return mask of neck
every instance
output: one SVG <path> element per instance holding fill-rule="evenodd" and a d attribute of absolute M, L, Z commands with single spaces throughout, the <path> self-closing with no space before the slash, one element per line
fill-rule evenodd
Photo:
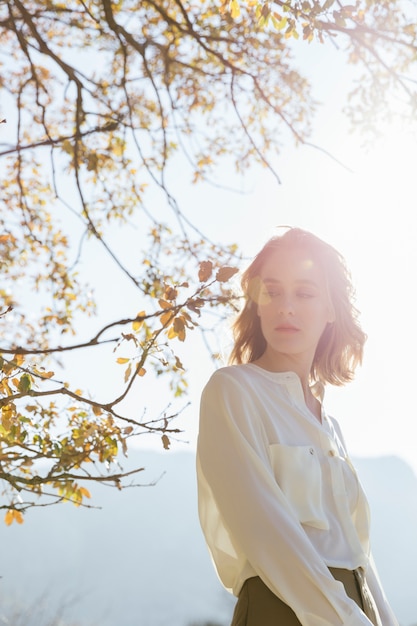
<path fill-rule="evenodd" d="M 268 371 L 275 372 L 281 372 L 292 371 L 299 377 L 303 390 L 305 402 L 310 411 L 321 421 L 321 404 L 313 394 L 310 388 L 310 375 L 312 360 L 303 358 L 297 355 L 273 354 L 267 349 L 261 357 L 255 361 L 255 364 Z"/>
<path fill-rule="evenodd" d="M 305 394 L 309 390 L 310 372 L 312 363 L 312 359 L 307 359 L 300 355 L 277 354 L 272 352 L 267 348 L 260 358 L 255 361 L 255 363 L 264 369 L 273 372 L 282 372 L 291 371 L 298 375 L 302 385 Z"/>

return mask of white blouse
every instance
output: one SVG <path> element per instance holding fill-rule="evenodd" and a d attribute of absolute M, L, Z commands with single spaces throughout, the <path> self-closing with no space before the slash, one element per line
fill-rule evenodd
<path fill-rule="evenodd" d="M 327 567 L 352 569 L 363 567 L 384 626 L 397 626 L 397 622 L 388 604 L 376 573 L 369 548 L 369 512 L 366 498 L 347 453 L 338 423 L 322 411 L 322 423 L 307 409 L 300 380 L 294 372 L 278 373 L 266 371 L 253 363 L 222 368 L 211 377 L 202 394 L 197 455 L 197 472 L 200 522 L 218 574 L 224 586 L 237 596 L 245 580 L 258 575 L 276 595 L 292 608 L 303 626 L 370 626 L 371 622 L 353 600 L 348 597 L 342 584 L 333 578 Z"/>

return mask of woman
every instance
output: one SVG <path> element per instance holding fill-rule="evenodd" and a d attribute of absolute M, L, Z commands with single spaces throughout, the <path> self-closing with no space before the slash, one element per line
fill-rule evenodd
<path fill-rule="evenodd" d="M 266 244 L 243 275 L 244 306 L 234 325 L 235 342 L 230 365 L 215 372 L 202 393 L 197 460 L 200 522 L 219 576 L 224 586 L 238 597 L 231 626 L 397 626 L 397 622 L 388 604 L 376 573 L 369 547 L 369 517 L 367 501 L 350 460 L 337 422 L 326 414 L 322 404 L 324 384 L 342 385 L 352 379 L 355 367 L 361 362 L 365 335 L 360 327 L 352 301 L 353 289 L 343 259 L 336 250 L 313 235 L 300 229 L 291 229 Z"/>

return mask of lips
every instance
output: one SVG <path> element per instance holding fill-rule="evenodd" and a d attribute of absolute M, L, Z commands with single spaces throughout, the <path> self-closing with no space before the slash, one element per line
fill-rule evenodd
<path fill-rule="evenodd" d="M 300 330 L 299 328 L 289 324 L 284 324 L 286 325 L 281 325 L 275 328 L 276 331 L 283 332 L 294 333 L 299 331 Z"/>

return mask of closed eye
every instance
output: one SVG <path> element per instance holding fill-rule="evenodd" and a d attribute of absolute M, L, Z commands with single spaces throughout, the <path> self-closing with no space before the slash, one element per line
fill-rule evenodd
<path fill-rule="evenodd" d="M 307 299 L 316 297 L 316 294 L 311 292 L 306 292 L 302 291 L 304 292 L 298 292 L 297 295 L 299 297 Z"/>
<path fill-rule="evenodd" d="M 271 298 L 276 297 L 281 295 L 281 292 L 280 292 L 276 290 L 268 290 L 262 293 L 264 294 L 261 295 L 268 296 Z"/>

